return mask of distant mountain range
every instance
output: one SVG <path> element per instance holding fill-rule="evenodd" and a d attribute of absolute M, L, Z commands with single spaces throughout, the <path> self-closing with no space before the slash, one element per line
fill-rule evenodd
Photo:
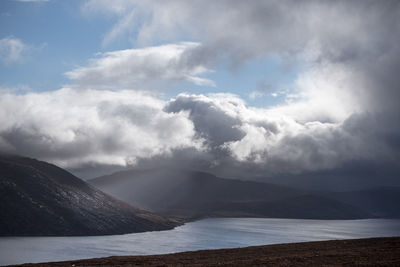
<path fill-rule="evenodd" d="M 369 189 L 363 190 L 359 190 L 343 192 L 328 192 L 324 194 L 328 197 L 334 199 L 347 203 L 364 210 L 373 215 L 377 217 L 388 218 L 400 218 L 400 187 L 376 187 Z"/>
<path fill-rule="evenodd" d="M 93 179 L 87 182 L 52 164 L 24 157 L 0 155 L 0 236 L 102 235 L 117 234 L 170 229 L 178 225 L 183 221 L 207 217 L 265 217 L 288 218 L 327 219 L 389 218 L 400 218 L 400 188 L 392 187 L 383 187 L 366 190 L 343 192 L 316 192 L 297 189 L 290 187 L 251 181 L 244 181 L 222 178 L 203 172 L 175 169 L 128 170 Z"/>
<path fill-rule="evenodd" d="M 216 217 L 222 216 L 227 217 L 268 217 L 291 218 L 324 219 L 345 219 L 370 218 L 382 215 L 364 207 L 356 201 L 350 201 L 344 194 L 342 199 L 340 193 L 322 192 L 310 192 L 289 187 L 264 183 L 220 178 L 208 173 L 175 169 L 155 169 L 153 170 L 133 170 L 120 172 L 90 180 L 89 182 L 104 191 L 128 203 L 162 214 L 187 218 Z M 390 214 L 386 212 L 385 216 Z"/>
<path fill-rule="evenodd" d="M 64 170 L 51 164 L 33 159 L 14 156 L 0 156 L 0 236 L 30 236 L 69 235 L 97 235 L 116 234 L 171 229 L 179 223 L 151 213 L 135 208 L 106 194 Z"/>

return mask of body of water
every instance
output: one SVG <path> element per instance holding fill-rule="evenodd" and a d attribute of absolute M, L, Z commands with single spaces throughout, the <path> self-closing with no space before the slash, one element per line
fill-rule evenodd
<path fill-rule="evenodd" d="M 6 237 L 0 238 L 0 265 L 68 260 L 101 257 L 117 255 L 138 255 L 161 254 L 206 249 L 231 248 L 282 243 L 325 240 L 393 236 L 400 236 L 400 220 L 382 219 L 352 220 L 310 220 L 288 219 L 244 218 L 214 218 L 192 222 L 168 231 L 152 232 L 110 236 L 58 237 Z"/>

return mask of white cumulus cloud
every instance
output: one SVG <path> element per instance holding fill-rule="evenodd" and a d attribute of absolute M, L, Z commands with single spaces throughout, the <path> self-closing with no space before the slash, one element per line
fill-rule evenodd
<path fill-rule="evenodd" d="M 66 73 L 66 76 L 83 87 L 96 88 L 133 88 L 142 87 L 147 83 L 151 84 L 157 81 L 187 81 L 200 86 L 206 85 L 211 86 L 215 86 L 214 82 L 208 79 L 198 76 L 211 71 L 201 64 L 194 65 L 187 62 L 186 55 L 192 53 L 190 52 L 199 47 L 199 43 L 183 42 L 184 43 L 173 44 L 135 49 L 129 49 L 109 52 L 101 54 L 98 58 L 91 59 L 89 65 L 84 67 L 80 67 Z"/>
<path fill-rule="evenodd" d="M 163 111 L 164 102 L 150 95 L 134 91 L 122 91 L 114 92 L 103 90 L 77 90 L 65 88 L 56 91 L 37 93 L 15 94 L 7 92 L 1 93 L 0 98 L 0 150 L 8 152 L 31 156 L 52 162 L 68 168 L 79 168 L 86 164 L 113 165 L 125 166 L 134 163 L 140 158 L 150 158 L 157 155 L 168 156 L 172 150 L 200 146 L 201 140 L 194 138 L 195 133 L 192 123 L 184 112 L 172 114 Z"/>

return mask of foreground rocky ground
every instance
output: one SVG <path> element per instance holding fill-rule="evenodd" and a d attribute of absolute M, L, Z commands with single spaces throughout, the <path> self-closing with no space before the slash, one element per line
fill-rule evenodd
<path fill-rule="evenodd" d="M 206 250 L 163 255 L 141 256 L 118 256 L 102 258 L 62 262 L 58 262 L 34 264 L 26 264 L 22 266 L 400 266 L 400 237 L 394 238 L 378 238 L 311 242 L 260 246 L 232 249 Z"/>

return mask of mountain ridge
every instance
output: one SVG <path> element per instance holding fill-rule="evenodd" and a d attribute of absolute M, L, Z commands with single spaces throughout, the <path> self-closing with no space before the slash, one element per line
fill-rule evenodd
<path fill-rule="evenodd" d="M 249 181 L 221 178 L 208 173 L 196 171 L 173 169 L 148 169 L 146 170 L 130 170 L 117 172 L 113 174 L 99 177 L 88 181 L 102 190 L 126 202 L 163 214 L 188 218 L 217 217 L 263 217 L 333 219 L 357 219 L 375 217 L 361 209 L 348 204 L 307 191 L 293 188 L 286 186 Z M 151 199 L 144 192 L 152 196 Z"/>
<path fill-rule="evenodd" d="M 131 206 L 99 190 L 63 169 L 48 163 L 24 157 L 5 155 L 0 155 L 0 211 L 2 215 L 0 219 L 0 236 L 15 236 L 94 235 L 123 234 L 127 233 L 171 229 L 180 223 Z"/>

